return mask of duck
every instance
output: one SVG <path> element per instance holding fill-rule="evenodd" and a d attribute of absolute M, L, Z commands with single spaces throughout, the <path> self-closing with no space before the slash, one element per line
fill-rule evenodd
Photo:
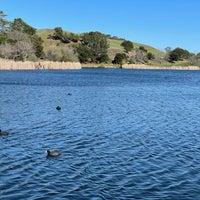
<path fill-rule="evenodd" d="M 0 128 L 0 135 L 7 135 L 10 134 L 6 131 L 2 131 Z"/>
<path fill-rule="evenodd" d="M 61 110 L 61 107 L 59 106 L 56 107 L 57 110 Z"/>
<path fill-rule="evenodd" d="M 71 93 L 66 94 L 69 96 L 70 96 L 73 94 Z"/>
<path fill-rule="evenodd" d="M 57 150 L 51 150 L 53 151 L 48 150 L 47 151 L 46 150 L 47 156 L 52 157 L 60 156 L 61 154 L 61 152 Z"/>

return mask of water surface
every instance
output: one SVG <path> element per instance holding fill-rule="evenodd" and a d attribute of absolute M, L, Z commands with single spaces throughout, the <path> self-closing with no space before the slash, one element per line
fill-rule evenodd
<path fill-rule="evenodd" d="M 200 129 L 199 125 L 200 113 L 200 71 L 127 70 L 119 69 L 83 69 L 81 70 L 51 71 L 47 70 L 29 71 L 0 71 L 0 128 L 9 131 L 9 136 L 0 136 L 0 200 L 9 199 L 139 199 L 200 199 Z M 57 149 L 62 152 L 61 156 L 48 160 L 45 153 L 46 149 Z M 58 105 L 62 107 L 61 111 L 55 110 Z M 72 93 L 71 97 L 67 93 Z"/>

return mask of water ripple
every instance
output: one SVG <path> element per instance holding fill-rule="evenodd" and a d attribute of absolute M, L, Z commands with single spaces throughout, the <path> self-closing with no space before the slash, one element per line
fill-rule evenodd
<path fill-rule="evenodd" d="M 56 71 L 20 72 L 0 72 L 0 92 L 4 95 L 0 99 L 0 114 L 1 128 L 9 131 L 10 135 L 0 137 L 0 191 L 1 199 L 90 199 L 94 200 L 109 199 L 199 199 L 200 195 L 199 189 L 200 179 L 200 138 L 199 119 L 200 113 L 199 104 L 200 96 L 199 87 L 195 84 L 200 83 L 198 73 L 190 72 L 156 71 L 141 71 L 105 70 L 66 71 L 60 72 Z M 54 158 L 46 158 L 46 149 L 57 149 L 61 151 L 61 156 Z M 61 112 L 55 109 L 58 104 L 62 107 Z M 66 95 L 70 90 L 71 96 Z"/>

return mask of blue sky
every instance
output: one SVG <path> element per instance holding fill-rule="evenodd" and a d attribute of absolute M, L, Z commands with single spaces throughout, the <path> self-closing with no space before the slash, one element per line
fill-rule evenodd
<path fill-rule="evenodd" d="M 21 18 L 30 25 L 38 29 L 45 28 L 50 28 L 61 27 L 65 30 L 78 33 L 97 31 L 114 36 L 117 36 L 125 39 L 149 45 L 162 50 L 168 47 L 174 48 L 179 47 L 189 50 L 191 52 L 196 53 L 200 52 L 200 0 L 0 0 L 0 9 L 9 16 L 5 18 L 11 21 L 15 18 Z"/>

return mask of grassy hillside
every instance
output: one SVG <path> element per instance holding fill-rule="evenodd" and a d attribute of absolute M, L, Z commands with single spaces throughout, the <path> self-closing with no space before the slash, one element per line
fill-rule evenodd
<path fill-rule="evenodd" d="M 41 37 L 44 42 L 43 44 L 44 50 L 45 55 L 47 56 L 47 60 L 54 61 L 60 60 L 61 59 L 65 61 L 76 62 L 78 62 L 78 57 L 76 53 L 74 51 L 72 44 L 64 44 L 59 41 L 60 40 L 55 40 L 49 39 L 49 35 L 53 35 L 54 31 L 54 29 L 39 29 L 41 30 L 37 30 L 37 35 Z"/>
<path fill-rule="evenodd" d="M 133 43 L 134 48 L 140 48 L 138 47 L 142 46 L 146 49 L 148 50 L 146 51 L 153 53 L 155 55 L 163 55 L 163 52 L 153 47 L 147 45 L 134 42 Z M 122 48 L 121 44 L 123 41 L 124 40 L 112 39 L 108 39 L 110 46 L 111 49 L 118 49 L 122 51 L 123 51 L 123 46 Z"/>
<path fill-rule="evenodd" d="M 48 52 L 53 52 L 58 54 L 62 57 L 61 52 L 65 51 L 65 54 L 67 51 L 69 55 L 67 57 L 69 58 L 70 56 L 74 57 L 70 60 L 73 61 L 77 61 L 78 59 L 77 55 L 72 53 L 72 51 L 73 45 L 69 43 L 70 44 L 63 44 L 56 40 L 48 39 L 48 36 L 53 34 L 54 33 L 54 29 L 40 29 L 36 31 L 38 35 L 39 36 L 43 39 L 44 43 L 43 42 L 44 50 L 45 54 L 48 54 Z M 110 38 L 112 39 L 108 39 L 109 44 L 108 55 L 111 60 L 113 60 L 117 52 L 118 53 L 122 53 L 124 52 L 124 48 L 120 44 L 124 41 L 121 39 L 114 39 Z M 133 44 L 134 48 L 138 48 L 141 46 L 143 46 L 147 51 L 153 53 L 156 59 L 157 58 L 161 57 L 165 54 L 163 52 L 157 49 L 147 45 L 133 42 Z M 65 31 L 68 33 L 70 32 Z"/>

